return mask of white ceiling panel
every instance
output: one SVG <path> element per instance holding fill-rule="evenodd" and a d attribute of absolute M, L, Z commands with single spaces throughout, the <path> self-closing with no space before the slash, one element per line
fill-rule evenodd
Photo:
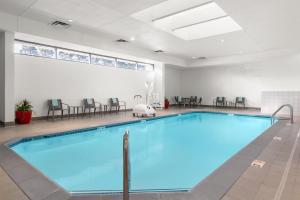
<path fill-rule="evenodd" d="M 168 1 L 166 0 L 92 0 L 99 5 L 101 5 L 118 11 L 124 14 L 131 14 L 147 8 L 165 1 Z"/>
<path fill-rule="evenodd" d="M 22 15 L 30 6 L 34 4 L 37 0 L 0 0 L 0 11 L 12 14 L 18 15 Z"/>
<path fill-rule="evenodd" d="M 31 10 L 36 11 L 43 12 L 53 16 L 57 16 L 58 18 L 67 20 L 70 19 L 75 23 L 92 27 L 98 27 L 105 24 L 109 23 L 125 16 L 119 12 L 100 5 L 93 0 L 63 0 L 43 0 L 38 2 L 32 6 Z"/>

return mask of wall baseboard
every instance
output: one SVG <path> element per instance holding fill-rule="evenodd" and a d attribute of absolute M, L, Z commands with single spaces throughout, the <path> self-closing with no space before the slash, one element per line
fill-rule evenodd
<path fill-rule="evenodd" d="M 34 121 L 43 120 L 47 120 L 47 116 L 35 116 L 37 117 L 32 117 L 33 122 Z M 112 114 L 117 113 L 114 111 L 110 112 L 108 111 L 106 112 L 102 112 L 101 111 L 101 115 Z M 132 109 L 127 109 L 125 110 L 123 109 L 118 112 L 125 112 L 132 111 Z M 85 115 L 83 113 L 79 113 L 78 115 L 79 116 L 75 115 L 75 119 L 77 117 L 82 117 Z M 58 114 L 56 115 L 55 115 L 54 119 L 58 119 L 62 117 Z M 67 116 L 65 113 L 64 118 L 68 118 L 68 114 Z M 49 117 L 49 120 L 53 119 L 52 118 L 51 114 Z M 99 115 L 100 113 L 100 112 L 96 112 L 96 115 Z M 74 117 L 72 113 L 70 117 L 71 118 L 73 118 Z M 87 117 L 89 114 L 90 113 L 86 113 Z M 93 115 L 93 112 L 91 112 L 91 115 Z"/>
<path fill-rule="evenodd" d="M 235 108 L 234 106 L 228 106 L 222 107 L 220 106 L 216 107 L 215 105 L 201 104 L 203 105 L 194 106 L 190 107 L 191 106 L 187 105 L 186 108 L 202 108 L 200 107 L 205 108 L 223 108 L 227 109 L 225 108 L 230 109 L 244 109 L 243 107 L 239 107 Z M 257 110 L 261 110 L 261 108 L 259 107 L 254 107 L 246 106 L 245 109 Z M 169 106 L 175 107 L 179 106 L 177 104 L 173 104 Z M 180 107 L 184 107 L 183 105 Z"/>
<path fill-rule="evenodd" d="M 15 122 L 4 122 L 0 121 L 0 126 L 4 127 L 13 126 L 15 125 Z"/>

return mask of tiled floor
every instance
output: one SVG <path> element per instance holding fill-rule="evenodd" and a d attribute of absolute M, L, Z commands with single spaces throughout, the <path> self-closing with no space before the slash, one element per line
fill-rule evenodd
<path fill-rule="evenodd" d="M 250 166 L 232 187 L 222 199 L 227 200 L 262 199 L 266 200 L 271 199 L 293 200 L 300 199 L 300 145 L 296 146 L 294 156 L 291 162 L 290 168 L 286 168 L 291 152 L 294 146 L 299 129 L 300 122 L 296 121 L 295 125 L 282 127 L 278 132 L 278 136 L 283 138 L 281 141 L 272 140 L 258 157 L 258 159 L 266 161 L 266 165 L 262 168 L 258 168 Z M 47 133 L 63 131 L 110 123 L 114 123 L 122 121 L 135 120 L 132 116 L 130 112 L 120 112 L 122 113 L 102 116 L 89 117 L 81 118 L 50 121 L 34 121 L 29 125 L 0 128 L 0 143 L 13 138 L 38 135 Z M 0 167 L 0 199 L 7 200 L 30 200 L 8 176 Z M 261 114 L 256 110 L 245 110 L 215 109 L 209 108 L 204 110 L 239 113 L 254 114 Z M 159 111 L 158 115 L 163 115 L 185 111 L 185 109 L 171 109 L 167 111 Z M 284 183 L 282 193 L 278 193 L 279 184 Z M 290 169 L 287 173 L 283 176 L 285 169 Z"/>

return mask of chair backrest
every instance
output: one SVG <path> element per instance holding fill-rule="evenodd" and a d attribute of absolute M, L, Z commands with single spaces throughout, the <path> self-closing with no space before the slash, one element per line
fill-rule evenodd
<path fill-rule="evenodd" d="M 178 103 L 182 103 L 182 101 L 183 101 L 181 96 L 175 96 L 175 101 Z"/>
<path fill-rule="evenodd" d="M 243 97 L 236 97 L 236 103 L 240 103 L 244 104 L 245 103 L 245 99 L 247 98 Z"/>
<path fill-rule="evenodd" d="M 54 110 L 62 110 L 62 103 L 61 99 L 49 99 L 48 102 L 49 109 Z"/>
<path fill-rule="evenodd" d="M 113 106 L 119 106 L 119 99 L 117 98 L 110 98 L 109 101 L 110 105 Z"/>
<path fill-rule="evenodd" d="M 219 103 L 224 103 L 225 101 L 225 97 L 217 97 L 216 102 Z"/>
<path fill-rule="evenodd" d="M 95 108 L 96 107 L 95 104 L 94 98 L 86 98 L 82 101 L 84 102 L 84 107 L 87 108 Z"/>
<path fill-rule="evenodd" d="M 202 103 L 202 99 L 204 98 L 200 97 L 199 96 L 199 101 L 197 101 L 201 104 Z"/>
<path fill-rule="evenodd" d="M 196 103 L 197 101 L 197 96 L 191 96 L 190 99 L 190 101 Z"/>

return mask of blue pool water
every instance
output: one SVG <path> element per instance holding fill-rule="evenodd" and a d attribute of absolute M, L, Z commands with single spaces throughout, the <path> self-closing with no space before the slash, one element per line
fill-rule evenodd
<path fill-rule="evenodd" d="M 270 126 L 270 118 L 261 117 L 208 113 L 190 113 L 182 115 L 103 128 L 98 128 L 75 132 L 77 133 L 26 141 L 10 146 L 14 151 L 49 178 L 70 192 L 89 191 L 105 192 L 122 190 L 122 138 L 125 131 L 129 129 L 131 174 L 131 190 L 145 191 L 170 190 L 185 190 L 190 189 L 257 137 Z"/>

